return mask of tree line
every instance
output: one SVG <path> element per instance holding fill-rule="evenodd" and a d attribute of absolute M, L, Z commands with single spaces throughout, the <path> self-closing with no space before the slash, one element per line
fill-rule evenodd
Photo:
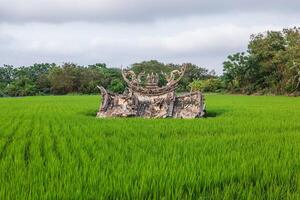
<path fill-rule="evenodd" d="M 105 64 L 98 64 L 86 66 L 81 66 L 71 63 L 66 63 L 61 66 L 54 63 L 52 64 L 44 63 L 42 64 L 35 64 L 31 66 L 15 67 L 8 65 L 0 68 L 0 95 L 5 96 L 18 96 L 41 95 L 53 94 L 60 95 L 70 93 L 79 93 L 88 94 L 97 92 L 96 85 L 102 85 L 114 91 L 119 91 L 124 89 L 124 87 L 119 69 L 107 68 Z"/>
<path fill-rule="evenodd" d="M 65 63 L 61 66 L 54 63 L 43 63 L 30 66 L 15 67 L 10 65 L 5 65 L 0 68 L 0 96 L 21 96 L 44 95 L 54 94 L 55 95 L 61 95 L 71 93 L 91 94 L 100 93 L 96 86 L 100 85 L 106 88 L 110 91 L 118 93 L 122 93 L 125 89 L 126 85 L 122 77 L 121 70 L 120 68 L 109 68 L 103 63 L 93 64 L 95 65 L 82 66 L 72 63 Z M 189 63 L 184 77 L 181 80 L 178 87 L 179 92 L 189 91 L 189 83 L 195 80 L 205 79 L 216 76 L 215 75 L 214 71 L 210 71 L 204 68 L 199 67 L 193 64 Z M 139 73 L 143 71 L 147 73 L 152 72 L 157 72 L 161 75 L 161 72 L 168 73 L 172 70 L 181 68 L 180 65 L 161 63 L 155 60 L 132 64 L 129 68 L 137 73 Z M 164 85 L 164 77 L 160 75 L 160 83 Z"/>
<path fill-rule="evenodd" d="M 299 95 L 300 91 L 300 29 L 296 27 L 293 28 L 285 29 L 281 31 L 269 31 L 262 33 L 251 35 L 249 44 L 246 52 L 239 52 L 229 56 L 223 64 L 223 74 L 222 79 L 224 83 L 224 90 L 231 92 L 249 94 L 257 93 L 258 94 L 276 94 L 280 95 L 287 94 L 292 94 Z"/>
<path fill-rule="evenodd" d="M 246 52 L 240 52 L 229 55 L 223 64 L 223 75 L 217 76 L 215 72 L 191 63 L 187 63 L 187 68 L 184 76 L 179 82 L 177 92 L 184 92 L 192 90 L 200 90 L 204 92 L 225 92 L 247 94 L 273 94 L 280 95 L 284 94 L 293 95 L 300 95 L 300 28 L 294 27 L 295 28 L 284 29 L 280 31 L 267 31 L 263 33 L 255 34 L 251 35 L 247 50 Z M 100 85 L 113 92 L 121 93 L 125 90 L 126 86 L 122 77 L 120 68 L 107 67 L 105 63 L 98 63 L 93 65 L 83 66 L 72 63 L 65 63 L 62 65 L 43 63 L 30 66 L 15 67 L 10 65 L 5 65 L 0 68 L 0 96 L 17 96 L 40 95 L 47 95 L 52 94 L 59 95 L 71 93 L 93 94 L 99 92 L 96 86 Z M 182 66 L 172 63 L 166 64 L 153 60 L 132 64 L 129 68 L 137 73 L 145 72 L 146 73 L 152 72 L 160 74 L 159 79 L 159 84 L 163 85 L 166 81 L 161 73 L 168 73 L 173 70 L 180 68 Z"/>

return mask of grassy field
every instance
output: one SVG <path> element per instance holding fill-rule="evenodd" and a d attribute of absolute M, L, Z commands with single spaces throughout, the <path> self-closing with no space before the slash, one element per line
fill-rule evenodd
<path fill-rule="evenodd" d="M 96 119 L 95 117 L 99 104 L 99 96 L 58 96 L 11 98 L 0 98 L 0 199 L 143 199 L 221 199 L 300 199 L 300 98 L 263 96 L 207 95 L 208 118 L 202 119 L 185 120 L 179 119 Z"/>

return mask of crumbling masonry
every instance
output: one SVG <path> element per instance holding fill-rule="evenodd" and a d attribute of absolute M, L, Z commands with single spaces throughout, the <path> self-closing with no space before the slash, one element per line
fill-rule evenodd
<path fill-rule="evenodd" d="M 161 87 L 158 86 L 158 82 L 159 78 L 158 74 L 151 73 L 146 76 L 144 72 L 137 75 L 132 70 L 122 70 L 122 75 L 128 86 L 128 90 L 123 94 L 116 94 L 108 92 L 105 88 L 99 87 L 102 97 L 102 103 L 96 117 L 133 117 L 156 118 L 192 118 L 203 117 L 205 114 L 205 107 L 203 95 L 199 92 L 193 92 L 179 96 L 176 96 L 175 91 L 177 85 L 179 81 L 183 76 L 187 65 L 183 65 L 180 70 L 173 70 L 169 75 L 165 74 L 164 75 L 167 81 L 167 84 Z M 141 82 L 142 77 L 145 79 L 145 84 Z"/>

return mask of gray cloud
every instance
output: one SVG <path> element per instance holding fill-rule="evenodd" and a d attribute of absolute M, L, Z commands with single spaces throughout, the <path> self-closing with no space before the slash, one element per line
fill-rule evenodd
<path fill-rule="evenodd" d="M 38 1 L 29 0 L 25 1 L 17 0 L 6 1 L 0 0 L 0 64 L 27 65 L 39 62 L 74 62 L 80 64 L 90 64 L 98 62 L 105 62 L 109 65 L 115 67 L 127 65 L 144 60 L 155 59 L 168 63 L 169 62 L 177 63 L 190 62 L 215 70 L 220 74 L 222 70 L 222 63 L 228 55 L 246 49 L 250 34 L 271 30 L 279 30 L 285 27 L 299 26 L 300 13 L 296 12 L 299 7 L 300 2 L 292 1 L 284 4 L 280 1 L 266 2 L 233 0 L 229 1 L 172 1 L 168 0 L 162 1 L 113 0 L 95 1 L 90 0 L 84 1 L 59 0 L 49 1 L 42 0 Z"/>
<path fill-rule="evenodd" d="M 244 13 L 263 12 L 284 13 L 295 13 L 299 12 L 300 5 L 300 1 L 296 0 L 291 0 L 287 1 L 283 0 L 264 1 L 258 0 L 225 0 L 227 1 L 211 0 L 200 1 L 194 0 L 120 0 L 62 0 L 25 0 L 1 0 L 0 13 L 0 21 L 5 22 L 48 22 L 55 23 L 60 22 L 89 21 L 98 21 L 102 22 L 115 21 L 123 22 L 136 21 L 144 21 L 159 20 L 163 18 L 175 18 L 187 16 L 195 16 L 232 13 Z"/>

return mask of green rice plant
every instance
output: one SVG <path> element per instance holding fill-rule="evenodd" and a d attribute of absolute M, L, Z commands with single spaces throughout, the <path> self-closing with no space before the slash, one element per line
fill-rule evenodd
<path fill-rule="evenodd" d="M 201 119 L 151 119 L 131 118 L 99 119 L 95 118 L 100 102 L 99 96 L 55 96 L 12 98 L 0 98 L 0 199 L 300 199 L 300 99 L 280 96 L 259 96 L 213 95 L 206 95 L 208 117 Z"/>

